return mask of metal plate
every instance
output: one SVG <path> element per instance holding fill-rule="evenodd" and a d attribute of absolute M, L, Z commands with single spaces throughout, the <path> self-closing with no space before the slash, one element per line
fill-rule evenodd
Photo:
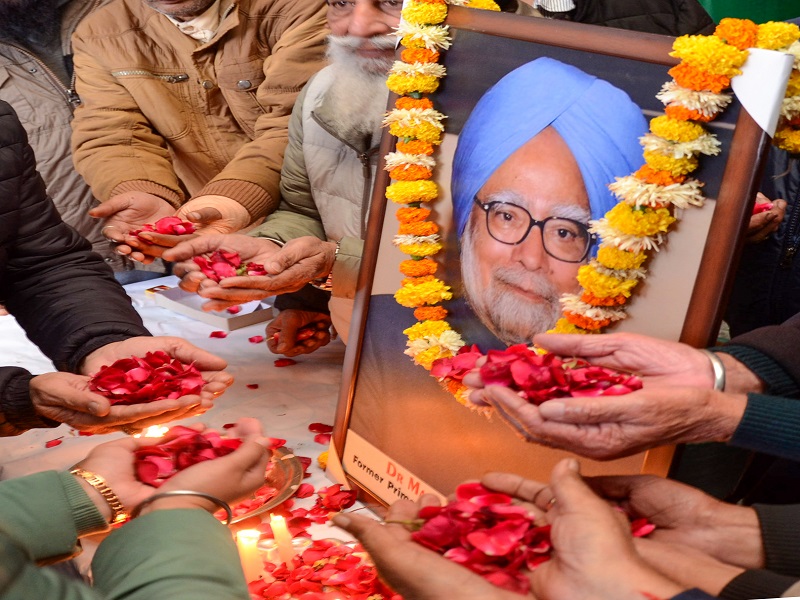
<path fill-rule="evenodd" d="M 288 448 L 279 448 L 271 452 L 273 452 L 266 475 L 265 483 L 277 490 L 277 494 L 260 506 L 233 518 L 230 524 L 235 524 L 250 518 L 270 511 L 293 496 L 301 483 L 303 478 L 303 468 L 298 458 Z"/>

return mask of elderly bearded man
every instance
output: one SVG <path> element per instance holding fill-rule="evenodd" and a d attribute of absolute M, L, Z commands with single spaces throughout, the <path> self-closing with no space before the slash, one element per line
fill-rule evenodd
<path fill-rule="evenodd" d="M 577 271 L 590 254 L 595 241 L 588 227 L 589 218 L 598 219 L 617 202 L 606 186 L 616 178 L 629 174 L 641 165 L 641 149 L 638 140 L 648 127 L 639 107 L 621 90 L 574 67 L 542 57 L 509 73 L 480 99 L 460 134 L 454 160 L 452 183 L 454 215 L 461 242 L 462 279 L 467 302 L 486 327 L 506 344 L 529 343 L 534 335 L 552 327 L 560 314 L 559 296 L 578 291 Z"/>

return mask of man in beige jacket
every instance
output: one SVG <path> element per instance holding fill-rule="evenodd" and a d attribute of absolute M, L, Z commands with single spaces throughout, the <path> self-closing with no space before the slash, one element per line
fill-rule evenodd
<path fill-rule="evenodd" d="M 325 7 L 323 0 L 114 0 L 82 21 L 74 36 L 76 89 L 83 102 L 74 115 L 72 141 L 76 167 L 103 203 L 90 214 L 106 220 L 105 237 L 124 243 L 126 232 L 173 214 L 198 222 L 201 231 L 232 232 L 248 226 L 278 207 L 280 171 L 287 139 L 287 126 L 294 100 L 310 76 L 324 65 Z M 146 262 L 153 257 L 120 242 L 118 252 Z"/>

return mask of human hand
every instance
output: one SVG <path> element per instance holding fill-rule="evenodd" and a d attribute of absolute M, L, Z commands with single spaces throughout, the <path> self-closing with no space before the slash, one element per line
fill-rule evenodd
<path fill-rule="evenodd" d="M 349 532 L 362 543 L 377 567 L 381 576 L 392 589 L 404 597 L 419 600 L 450 600 L 455 597 L 461 600 L 519 600 L 521 595 L 494 586 L 478 575 L 413 541 L 410 532 L 402 523 L 414 522 L 421 507 L 440 504 L 434 495 L 422 495 L 417 503 L 406 500 L 397 501 L 390 507 L 384 524 L 373 519 L 350 512 L 337 514 L 333 518 L 334 524 Z"/>
<path fill-rule="evenodd" d="M 55 372 L 36 376 L 30 382 L 29 392 L 31 400 L 37 413 L 46 418 L 66 424 L 80 431 L 95 434 L 110 433 L 131 428 L 137 429 L 205 412 L 211 404 L 197 395 L 190 395 L 175 399 L 159 400 L 144 404 L 112 406 L 107 398 L 93 392 L 89 388 L 90 377 L 68 373 Z"/>
<path fill-rule="evenodd" d="M 185 203 L 178 211 L 178 216 L 196 224 L 197 230 L 201 235 L 214 234 L 227 234 L 236 232 L 247 226 L 250 222 L 251 216 L 243 205 L 231 198 L 217 195 L 204 195 L 192 199 Z"/>
<path fill-rule="evenodd" d="M 771 234 L 777 230 L 785 215 L 787 204 L 785 200 L 779 199 L 771 202 L 772 207 L 766 210 L 755 212 L 751 215 L 748 226 L 745 239 L 746 243 L 758 243 L 763 241 L 768 238 Z M 770 203 L 769 199 L 763 194 L 759 192 L 756 197 L 756 205 L 765 204 Z"/>
<path fill-rule="evenodd" d="M 530 575 L 534 596 L 540 600 L 560 600 L 566 598 L 591 598 L 595 600 L 641 600 L 645 597 L 670 598 L 682 591 L 682 587 L 671 581 L 648 566 L 635 550 L 627 520 L 615 511 L 603 500 L 597 497 L 580 477 L 578 463 L 573 459 L 566 459 L 557 464 L 552 473 L 550 487 L 555 499 L 548 513 L 548 519 L 551 523 L 551 541 L 554 551 L 550 560 L 538 566 Z"/>
<path fill-rule="evenodd" d="M 596 365 L 636 374 L 646 387 L 653 385 L 675 385 L 714 388 L 714 373 L 709 358 L 702 352 L 685 344 L 629 333 L 594 335 L 542 334 L 534 336 L 534 344 L 559 356 L 583 358 Z M 469 382 L 475 383 L 471 376 Z"/>
<path fill-rule="evenodd" d="M 747 396 L 697 388 L 649 387 L 622 396 L 578 397 L 560 398 L 547 401 L 538 406 L 529 403 L 512 390 L 501 386 L 490 386 L 472 393 L 469 400 L 475 404 L 493 407 L 498 415 L 526 441 L 563 449 L 594 459 L 607 460 L 623 457 L 651 448 L 667 444 L 707 441 L 727 441 L 741 420 L 747 401 Z"/>
<path fill-rule="evenodd" d="M 188 490 L 206 493 L 226 502 L 230 505 L 248 497 L 256 490 L 265 484 L 266 467 L 271 454 L 268 449 L 268 440 L 264 438 L 260 424 L 256 419 L 246 418 L 239 420 L 229 434 L 243 440 L 241 446 L 228 455 L 195 464 L 179 472 L 158 488 L 159 493 L 175 490 Z M 220 507 L 208 500 L 198 496 L 180 496 L 160 498 L 144 508 L 142 514 L 158 509 L 179 508 L 202 508 L 211 512 L 217 511 Z"/>
<path fill-rule="evenodd" d="M 765 558 L 758 518 L 754 509 L 722 502 L 693 487 L 664 478 L 648 475 L 633 475 L 629 476 L 606 476 L 587 478 L 586 481 L 597 494 L 619 505 L 632 519 L 645 518 L 658 527 L 647 539 L 668 544 L 694 548 L 701 553 L 730 564 L 750 569 L 759 569 L 764 567 Z"/>
<path fill-rule="evenodd" d="M 161 218 L 175 215 L 175 209 L 165 200 L 152 194 L 138 191 L 120 193 L 88 211 L 91 217 L 105 219 L 105 225 L 101 233 L 108 239 L 117 244 L 115 249 L 118 254 L 128 256 L 134 260 L 145 263 L 153 262 L 153 258 L 135 249 L 128 244 L 132 237 L 128 235 L 129 231 L 140 229 L 145 223 L 154 223 Z"/>
<path fill-rule="evenodd" d="M 302 354 L 308 354 L 329 343 L 331 339 L 330 329 L 331 319 L 329 315 L 313 311 L 306 311 L 295 309 L 287 309 L 280 312 L 278 316 L 269 323 L 266 329 L 266 341 L 271 352 L 288 356 L 296 356 Z M 304 339 L 298 338 L 298 331 L 303 328 L 307 331 L 313 329 L 313 335 Z"/>

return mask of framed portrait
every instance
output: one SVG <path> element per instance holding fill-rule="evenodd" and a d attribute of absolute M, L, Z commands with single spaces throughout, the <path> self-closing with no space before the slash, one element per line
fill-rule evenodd
<path fill-rule="evenodd" d="M 391 183 L 386 171 L 380 169 L 371 200 L 369 223 L 334 433 L 334 451 L 349 481 L 383 504 L 428 492 L 447 495 L 461 482 L 489 471 L 507 471 L 546 481 L 554 464 L 569 453 L 527 443 L 497 418 L 463 407 L 425 370 L 405 355 L 406 337 L 402 331 L 416 322 L 412 309 L 398 305 L 393 296 L 404 278 L 397 267 L 405 257 L 392 243 L 397 230 L 394 206 L 386 206 L 385 189 Z M 434 178 L 440 187 L 439 199 L 430 205 L 433 220 L 439 225 L 443 251 L 438 254 L 438 277 L 450 285 L 455 296 L 446 304 L 448 320 L 468 344 L 477 344 L 483 352 L 510 344 L 489 312 L 477 310 L 483 283 L 504 268 L 504 259 L 487 252 L 488 243 L 468 243 L 464 236 L 473 221 L 484 226 L 480 211 L 485 211 L 487 232 L 496 239 L 504 234 L 491 231 L 490 214 L 495 196 L 476 194 L 460 204 L 452 201 L 454 160 L 463 127 L 485 94 L 507 75 L 542 61 L 599 79 L 625 97 L 612 112 L 621 112 L 623 103 L 644 123 L 663 113 L 664 106 L 656 97 L 677 60 L 669 57 L 673 38 L 566 22 L 452 7 L 448 17 L 453 43 L 441 61 L 448 73 L 433 97 L 436 109 L 446 115 L 444 139 L 437 151 Z M 736 101 L 709 127 L 721 143 L 721 154 L 704 158 L 693 176 L 704 183 L 705 205 L 684 209 L 664 246 L 647 261 L 647 278 L 638 285 L 629 304 L 628 318 L 606 331 L 632 331 L 701 346 L 714 340 L 751 207 L 757 178 L 768 138 Z M 584 473 L 667 473 L 674 450 L 669 446 L 604 463 L 581 459 Z M 502 127 L 524 127 L 537 110 L 529 111 L 529 104 L 544 107 L 568 85 L 557 83 L 517 105 Z M 569 185 L 554 175 L 520 186 L 518 196 L 541 189 L 544 195 L 566 195 Z M 550 257 L 563 252 L 553 240 L 546 242 L 545 223 L 528 211 L 528 234 L 538 236 Z M 551 163 L 556 153 L 539 147 L 514 174 L 534 172 Z M 593 147 L 591 136 L 579 134 L 576 144 L 597 157 L 611 150 Z M 394 139 L 386 132 L 381 146 L 382 156 L 393 150 Z M 456 179 L 471 175 L 456 159 Z M 628 174 L 641 165 L 640 133 L 634 134 L 640 161 Z M 578 220 L 577 213 L 567 211 L 559 218 Z M 525 93 L 511 86 L 504 94 Z M 494 111 L 509 110 L 500 100 Z M 492 135 L 491 124 L 480 135 Z M 572 264 L 574 278 L 579 264 Z"/>

